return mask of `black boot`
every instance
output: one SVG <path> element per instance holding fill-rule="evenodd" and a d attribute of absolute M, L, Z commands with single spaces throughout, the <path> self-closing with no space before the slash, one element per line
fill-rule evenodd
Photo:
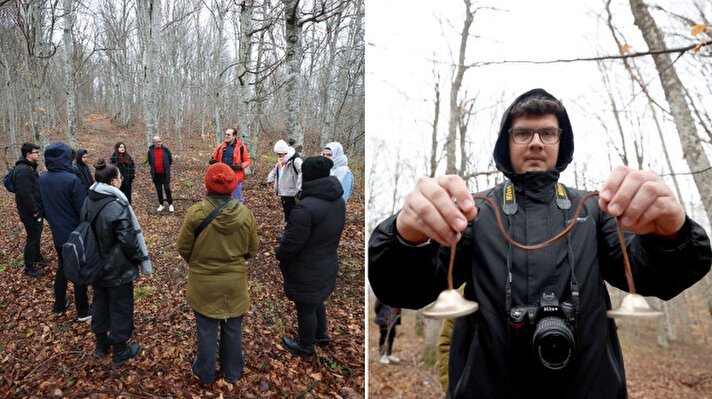
<path fill-rule="evenodd" d="M 315 344 L 321 347 L 324 347 L 329 345 L 331 341 L 331 337 L 326 332 L 322 334 L 318 334 L 315 338 Z"/>
<path fill-rule="evenodd" d="M 24 274 L 29 276 L 32 277 L 38 277 L 42 275 L 43 274 L 43 270 L 36 268 L 33 266 L 25 266 L 24 273 Z"/>
<path fill-rule="evenodd" d="M 284 348 L 288 351 L 292 353 L 303 357 L 304 358 L 309 358 L 315 354 L 313 347 L 309 348 L 302 346 L 298 341 L 288 337 L 284 336 L 282 339 L 282 344 Z"/>
<path fill-rule="evenodd" d="M 96 345 L 95 350 L 93 353 L 93 357 L 98 360 L 103 356 L 108 354 L 110 348 L 110 344 L 107 332 L 101 333 L 95 333 L 96 341 Z"/>
<path fill-rule="evenodd" d="M 141 348 L 139 344 L 133 343 L 128 345 L 125 343 L 115 343 L 114 346 L 114 351 L 112 359 L 112 367 L 121 367 L 127 360 L 135 357 L 141 352 Z"/>

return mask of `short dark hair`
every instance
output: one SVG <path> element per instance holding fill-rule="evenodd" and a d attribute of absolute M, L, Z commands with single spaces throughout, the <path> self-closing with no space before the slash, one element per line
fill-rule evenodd
<path fill-rule="evenodd" d="M 94 163 L 95 171 L 95 181 L 103 183 L 110 184 L 111 180 L 119 176 L 119 171 L 118 167 L 111 163 L 107 164 L 103 158 L 101 158 Z"/>
<path fill-rule="evenodd" d="M 528 97 L 513 105 L 510 111 L 510 116 L 512 119 L 526 115 L 540 115 L 551 114 L 558 115 L 565 111 L 565 110 L 561 102 L 555 99 L 547 97 L 535 95 L 535 96 Z"/>
<path fill-rule="evenodd" d="M 32 151 L 36 149 L 39 150 L 40 146 L 30 142 L 24 142 L 22 145 L 21 149 L 21 153 L 23 158 L 27 156 L 27 154 L 32 152 Z"/>
<path fill-rule="evenodd" d="M 238 132 L 239 131 L 235 128 L 233 127 L 226 129 L 229 130 L 227 131 L 232 130 L 232 134 L 235 138 L 237 136 Z"/>

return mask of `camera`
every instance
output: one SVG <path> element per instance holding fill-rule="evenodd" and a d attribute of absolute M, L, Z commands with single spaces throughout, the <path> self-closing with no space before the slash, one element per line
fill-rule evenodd
<path fill-rule="evenodd" d="M 556 371 L 566 368 L 572 359 L 576 346 L 576 311 L 572 303 L 567 301 L 560 302 L 554 292 L 543 292 L 539 303 L 516 306 L 511 309 L 508 318 L 508 327 L 510 346 L 515 352 L 531 350 L 531 353 L 545 369 Z"/>

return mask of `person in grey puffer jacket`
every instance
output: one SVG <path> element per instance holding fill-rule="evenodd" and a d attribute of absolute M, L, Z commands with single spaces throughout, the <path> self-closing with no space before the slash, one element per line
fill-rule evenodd
<path fill-rule="evenodd" d="M 91 186 L 87 200 L 83 204 L 81 212 L 82 220 L 90 220 L 92 216 L 97 215 L 93 226 L 100 252 L 104 262 L 103 273 L 93 284 L 93 316 L 91 326 L 96 338 L 96 346 L 93 356 L 98 359 L 109 353 L 110 346 L 114 347 L 112 367 L 120 367 L 125 361 L 138 355 L 142 348 L 136 343 L 126 345 L 133 332 L 133 281 L 138 278 L 139 269 L 150 274 L 151 269 L 147 250 L 137 220 L 126 197 L 119 189 L 122 180 L 118 167 L 101 159 L 95 163 L 95 175 L 96 183 Z"/>
<path fill-rule="evenodd" d="M 292 147 L 289 147 L 286 142 L 282 140 L 278 140 L 275 144 L 274 149 L 278 159 L 275 165 L 268 175 L 267 182 L 274 182 L 275 195 L 280 196 L 285 218 L 285 225 L 288 222 L 290 213 L 296 204 L 296 199 L 297 193 L 301 190 L 302 180 L 302 160 Z"/>

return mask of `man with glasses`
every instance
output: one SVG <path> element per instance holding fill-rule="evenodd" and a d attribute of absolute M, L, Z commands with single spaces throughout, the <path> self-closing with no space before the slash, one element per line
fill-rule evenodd
<path fill-rule="evenodd" d="M 586 200 L 577 219 L 573 215 L 586 192 L 559 184 L 559 175 L 573 159 L 573 131 L 563 104 L 541 88 L 521 94 L 505 112 L 493 153 L 496 166 L 508 180 L 479 194 L 497 202 L 497 210 L 472 196 L 463 180 L 454 175 L 420 179 L 399 213 L 383 221 L 373 232 L 369 245 L 369 279 L 376 296 L 391 306 L 418 309 L 434 301 L 446 287 L 450 245 L 456 245 L 453 273 L 453 287 L 465 284 L 465 298 L 479 303 L 479 311 L 455 320 L 450 345 L 448 398 L 623 398 L 627 396 L 622 354 L 614 321 L 605 315 L 612 306 L 603 280 L 619 288 L 628 290 L 615 218 L 620 218 L 638 293 L 670 299 L 700 279 L 709 271 L 712 252 L 706 231 L 688 217 L 668 186 L 654 173 L 620 166 L 614 169 L 602 187 L 599 198 Z M 575 218 L 575 229 L 563 239 L 537 251 L 524 251 L 513 246 L 500 234 L 496 214 L 502 216 L 505 231 L 516 242 L 527 245 L 539 244 L 557 235 Z M 545 348 L 545 342 L 553 342 L 550 354 L 535 350 Z"/>
<path fill-rule="evenodd" d="M 40 252 L 40 243 L 43 226 L 43 207 L 37 184 L 38 176 L 37 169 L 40 156 L 39 146 L 33 143 L 25 142 L 21 148 L 21 157 L 16 162 L 12 178 L 15 189 L 15 199 L 19 217 L 25 228 L 27 236 L 24 252 L 25 274 L 31 277 L 38 277 L 43 274 L 42 270 L 34 266 L 38 264 L 46 264 L 49 260 L 44 258 Z"/>
<path fill-rule="evenodd" d="M 245 173 L 244 169 L 251 165 L 251 161 L 246 147 L 237 137 L 237 128 L 229 128 L 224 131 L 225 136 L 225 140 L 215 149 L 209 162 L 211 165 L 218 162 L 222 162 L 228 165 L 235 172 L 238 183 L 233 193 L 233 197 L 242 203 L 244 203 L 242 195 L 242 183 L 245 178 Z"/>

